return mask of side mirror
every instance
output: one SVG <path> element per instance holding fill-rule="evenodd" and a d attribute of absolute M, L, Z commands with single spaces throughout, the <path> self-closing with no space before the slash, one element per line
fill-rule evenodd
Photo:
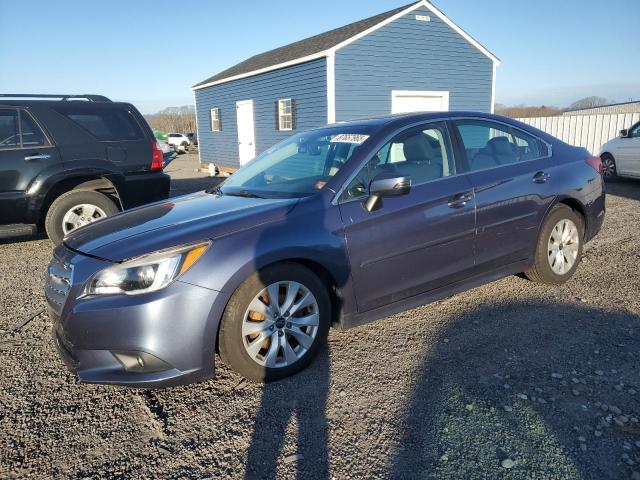
<path fill-rule="evenodd" d="M 411 178 L 407 175 L 398 175 L 383 173 L 375 177 L 370 184 L 369 191 L 370 195 L 364 204 L 364 208 L 370 212 L 380 208 L 380 198 L 385 197 L 400 196 L 408 194 L 411 189 Z"/>
<path fill-rule="evenodd" d="M 629 131 L 628 129 L 624 129 L 620 131 L 620 137 L 623 138 L 628 138 L 629 136 Z"/>

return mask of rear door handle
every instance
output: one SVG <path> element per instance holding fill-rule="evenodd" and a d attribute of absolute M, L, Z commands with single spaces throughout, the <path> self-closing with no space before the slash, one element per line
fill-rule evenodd
<path fill-rule="evenodd" d="M 452 208 L 456 208 L 456 209 L 465 207 L 471 200 L 472 202 L 473 197 L 472 193 L 468 192 L 459 194 L 453 196 L 448 199 L 448 207 Z"/>
<path fill-rule="evenodd" d="M 533 182 L 536 183 L 541 184 L 545 183 L 550 179 L 550 175 L 542 171 L 538 171 L 533 177 Z"/>
<path fill-rule="evenodd" d="M 32 154 L 34 155 L 29 155 L 24 157 L 25 161 L 42 160 L 50 159 L 52 155 L 48 154 Z"/>

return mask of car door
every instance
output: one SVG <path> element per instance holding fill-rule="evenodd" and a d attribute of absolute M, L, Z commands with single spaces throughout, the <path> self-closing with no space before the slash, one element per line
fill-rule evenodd
<path fill-rule="evenodd" d="M 60 162 L 60 158 L 56 148 L 37 123 L 32 115 L 23 109 L 0 107 L 0 224 L 24 223 L 27 212 L 28 190 L 34 183 L 39 173 Z"/>
<path fill-rule="evenodd" d="M 362 312 L 395 302 L 459 280 L 474 267 L 473 247 L 475 223 L 475 208 L 471 185 L 465 175 L 458 174 L 446 122 L 432 122 L 401 132 L 387 143 L 370 159 L 341 192 L 339 207 L 344 226 L 358 310 Z M 409 193 L 403 196 L 383 198 L 377 209 L 368 212 L 363 206 L 368 196 L 368 185 L 378 174 L 392 174 L 400 176 L 410 176 L 412 185 Z"/>
<path fill-rule="evenodd" d="M 618 139 L 618 145 L 616 159 L 616 165 L 618 173 L 633 176 L 640 176 L 640 123 L 638 123 L 630 129 L 627 137 Z"/>
<path fill-rule="evenodd" d="M 530 257 L 534 250 L 539 226 L 554 196 L 554 165 L 549 145 L 528 133 L 504 123 L 475 119 L 463 119 L 455 121 L 459 143 L 465 154 L 466 171 L 473 188 L 476 205 L 476 238 L 475 249 L 478 272 L 487 272 Z"/>

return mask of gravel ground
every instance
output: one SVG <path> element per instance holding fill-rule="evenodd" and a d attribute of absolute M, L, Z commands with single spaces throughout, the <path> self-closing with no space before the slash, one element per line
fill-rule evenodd
<path fill-rule="evenodd" d="M 640 215 L 640 181 L 611 184 L 605 228 L 587 248 L 575 279 L 558 288 L 537 285 L 513 276 L 484 287 L 359 328 L 329 334 L 329 351 L 299 376 L 266 386 L 249 384 L 219 363 L 216 380 L 190 386 L 152 391 L 81 384 L 63 368 L 51 342 L 49 318 L 41 314 L 24 323 L 43 309 L 42 283 L 52 246 L 46 238 L 0 243 L 0 477 L 255 478 L 545 478 L 640 479 Z M 176 194 L 204 188 L 213 180 L 195 172 L 195 157 L 187 154 L 169 166 Z"/>

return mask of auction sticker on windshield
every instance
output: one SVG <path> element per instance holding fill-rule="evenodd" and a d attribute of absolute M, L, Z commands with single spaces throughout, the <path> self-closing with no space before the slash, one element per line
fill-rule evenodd
<path fill-rule="evenodd" d="M 359 134 L 338 134 L 331 139 L 329 143 L 340 143 L 361 144 L 369 138 L 369 135 Z"/>

